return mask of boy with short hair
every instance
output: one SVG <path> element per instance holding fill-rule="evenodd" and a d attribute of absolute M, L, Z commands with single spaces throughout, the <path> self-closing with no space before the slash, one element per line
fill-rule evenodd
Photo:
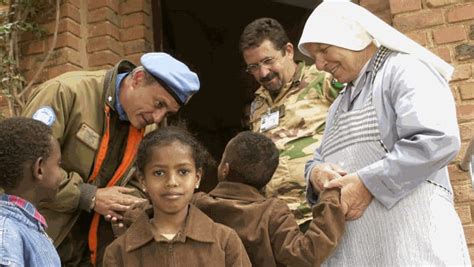
<path fill-rule="evenodd" d="M 44 231 L 47 226 L 45 219 L 36 208 L 40 203 L 54 199 L 63 177 L 60 167 L 61 153 L 58 141 L 53 138 L 51 129 L 41 122 L 29 118 L 15 117 L 0 122 L 0 186 L 3 190 L 0 195 L 0 266 L 61 266 L 60 260 L 51 240 Z"/>
<path fill-rule="evenodd" d="M 243 242 L 253 266 L 319 266 L 332 253 L 344 231 L 346 208 L 342 207 L 340 200 L 340 189 L 335 189 L 326 191 L 322 193 L 319 204 L 313 207 L 313 219 L 306 233 L 301 233 L 294 216 L 289 209 L 285 202 L 276 198 L 266 198 L 259 192 L 270 180 L 279 162 L 278 150 L 270 139 L 261 134 L 249 132 L 242 132 L 232 139 L 227 145 L 218 168 L 218 176 L 220 183 L 209 194 L 201 193 L 194 194 L 193 203 L 216 222 L 221 223 L 235 229 Z"/>

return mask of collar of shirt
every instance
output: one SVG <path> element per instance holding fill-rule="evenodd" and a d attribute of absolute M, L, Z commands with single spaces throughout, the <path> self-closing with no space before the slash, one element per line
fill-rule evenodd
<path fill-rule="evenodd" d="M 362 88 L 363 87 L 358 85 L 360 84 L 362 79 L 364 79 L 364 82 L 367 77 L 368 67 L 371 60 L 368 60 L 364 65 L 357 77 L 354 81 L 350 83 L 352 86 L 351 90 L 349 90 L 351 103 L 358 95 L 359 95 L 362 89 Z"/>
<path fill-rule="evenodd" d="M 120 121 L 128 121 L 128 119 L 127 115 L 124 110 L 120 102 L 120 98 L 119 98 L 122 80 L 130 73 L 128 72 L 124 73 L 118 73 L 116 79 L 115 85 L 116 95 L 115 107 L 118 113 Z"/>
<path fill-rule="evenodd" d="M 159 239 L 159 242 L 171 243 L 176 242 L 184 243 L 187 237 L 200 242 L 211 243 L 215 242 L 215 238 L 213 234 L 213 221 L 201 211 L 193 205 L 189 205 L 188 212 L 183 229 L 175 236 L 173 240 Z M 126 251 L 129 252 L 143 246 L 154 239 L 155 241 L 151 228 L 150 220 L 153 216 L 153 212 L 148 210 L 139 217 L 136 222 L 132 224 L 125 234 L 125 243 L 127 244 Z"/>
<path fill-rule="evenodd" d="M 228 199 L 232 199 L 248 201 L 253 201 L 251 202 L 259 201 L 263 201 L 266 199 L 255 187 L 241 183 L 225 181 L 219 182 L 217 186 L 209 193 L 210 196 L 223 198 Z"/>
<path fill-rule="evenodd" d="M 13 195 L 4 194 L 0 195 L 0 200 L 6 201 L 12 203 L 21 209 L 26 213 L 32 217 L 37 221 L 44 227 L 42 228 L 47 228 L 47 224 L 45 219 L 34 206 L 34 205 L 24 199 L 14 195 Z"/>
<path fill-rule="evenodd" d="M 277 102 L 285 96 L 291 89 L 299 86 L 301 82 L 304 77 L 305 70 L 305 66 L 306 66 L 304 61 L 300 61 L 302 62 L 296 62 L 297 66 L 294 74 L 293 75 L 292 79 L 288 82 L 281 88 L 280 92 L 276 98 L 271 102 Z M 255 95 L 263 97 L 267 101 L 272 100 L 272 99 L 269 92 L 262 86 L 260 86 L 258 90 L 255 93 Z"/>

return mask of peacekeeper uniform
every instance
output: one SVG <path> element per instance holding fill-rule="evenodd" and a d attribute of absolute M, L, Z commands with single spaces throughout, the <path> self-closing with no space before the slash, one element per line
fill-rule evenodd
<path fill-rule="evenodd" d="M 142 131 L 132 127 L 128 121 L 120 121 L 115 108 L 116 77 L 118 73 L 131 72 L 136 67 L 130 62 L 123 60 L 110 70 L 68 72 L 44 83 L 32 93 L 22 115 L 40 120 L 51 126 L 54 136 L 60 143 L 62 155 L 62 164 L 65 179 L 61 185 L 55 201 L 48 203 L 41 203 L 39 210 L 46 218 L 49 226 L 47 232 L 57 248 L 63 241 L 70 244 L 63 244 L 64 250 L 59 252 L 61 257 L 67 259 L 75 254 L 86 251 L 85 257 L 90 257 L 87 241 L 88 233 L 94 213 L 89 213 L 96 189 L 112 185 L 125 185 L 130 178 L 133 172 L 131 167 L 136 153 L 136 148 L 130 148 L 130 145 L 138 145 L 142 137 Z M 107 223 L 97 214 L 95 232 L 91 234 L 97 238 L 97 230 L 101 229 L 101 234 L 105 232 L 110 234 L 110 227 L 105 227 Z M 120 164 L 121 170 L 113 184 L 109 184 Z M 96 162 L 103 158 L 102 163 L 93 164 L 99 149 L 101 155 L 97 157 Z M 108 135 L 109 142 L 103 144 L 104 135 Z M 130 149 L 125 149 L 128 144 Z"/>
<path fill-rule="evenodd" d="M 252 131 L 262 133 L 273 140 L 280 152 L 279 165 L 270 181 L 267 185 L 265 191 L 267 197 L 278 197 L 286 202 L 300 224 L 312 218 L 311 209 L 306 200 L 305 194 L 306 186 L 304 176 L 305 163 L 313 157 L 313 153 L 319 144 L 322 138 L 327 112 L 331 104 L 338 95 L 340 88 L 331 85 L 332 76 L 327 73 L 318 71 L 314 65 L 306 66 L 304 62 L 300 62 L 297 66 L 293 79 L 284 85 L 278 96 L 273 100 L 268 91 L 262 86 L 255 92 L 256 96 L 251 105 L 251 111 L 250 120 Z"/>

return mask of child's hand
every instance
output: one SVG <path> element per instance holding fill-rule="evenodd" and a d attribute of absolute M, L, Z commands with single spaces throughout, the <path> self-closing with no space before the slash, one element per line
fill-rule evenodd
<path fill-rule="evenodd" d="M 320 193 L 328 183 L 330 181 L 341 177 L 347 174 L 339 165 L 331 163 L 321 163 L 323 164 L 316 165 L 311 172 L 310 178 L 310 182 L 314 190 Z"/>
<path fill-rule="evenodd" d="M 109 214 L 105 216 L 105 220 L 112 223 L 117 224 L 118 227 L 124 227 L 123 222 L 119 221 L 119 219 L 118 218 L 113 216 Z"/>

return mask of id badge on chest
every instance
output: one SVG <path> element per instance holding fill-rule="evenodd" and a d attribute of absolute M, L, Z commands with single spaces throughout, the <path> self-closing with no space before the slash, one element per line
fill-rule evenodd
<path fill-rule="evenodd" d="M 279 124 L 280 112 L 279 110 L 275 110 L 277 111 L 270 112 L 262 116 L 261 121 L 260 132 L 265 132 L 271 129 L 276 128 Z"/>

